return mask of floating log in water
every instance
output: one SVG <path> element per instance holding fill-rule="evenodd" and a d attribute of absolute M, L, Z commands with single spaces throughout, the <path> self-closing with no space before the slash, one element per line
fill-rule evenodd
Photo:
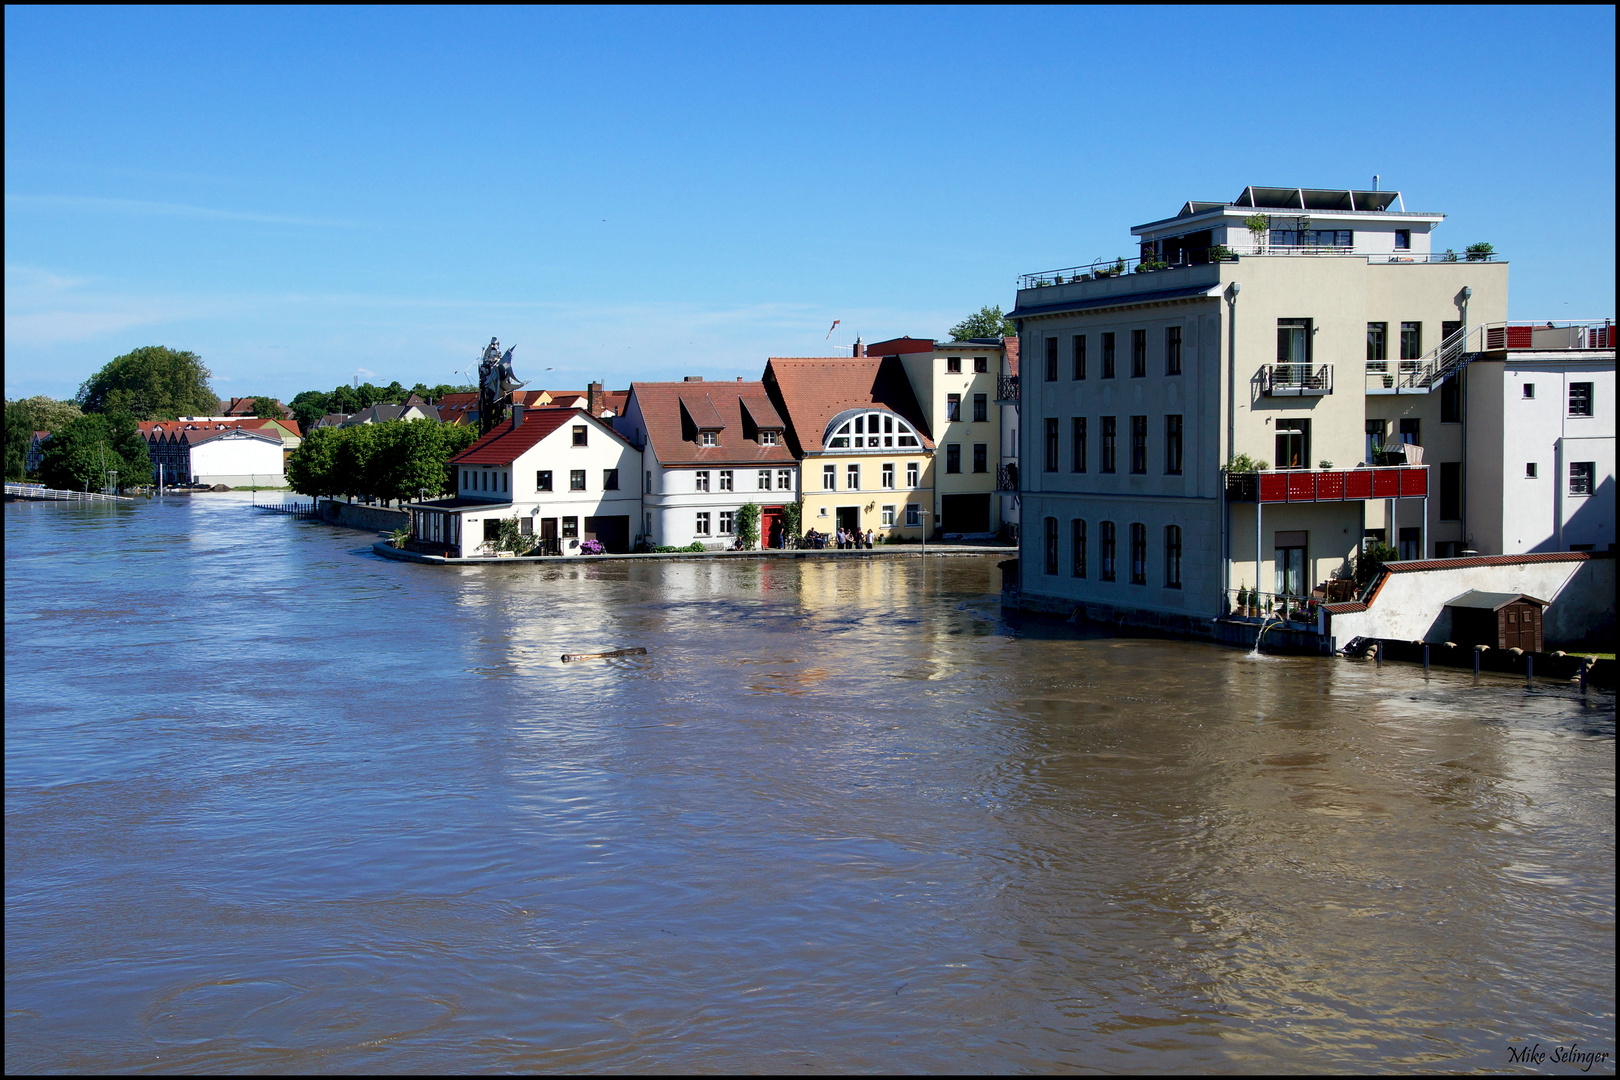
<path fill-rule="evenodd" d="M 643 647 L 635 647 L 596 653 L 578 654 L 562 654 L 561 659 L 564 663 L 569 662 L 603 658 L 612 658 L 647 654 L 647 649 Z"/>

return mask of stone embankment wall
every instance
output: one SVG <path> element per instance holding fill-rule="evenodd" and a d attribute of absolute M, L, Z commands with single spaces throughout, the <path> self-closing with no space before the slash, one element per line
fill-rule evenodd
<path fill-rule="evenodd" d="M 359 504 L 355 504 L 323 499 L 319 501 L 318 518 L 329 524 L 375 532 L 384 531 L 390 532 L 409 525 L 409 514 L 402 510 Z"/>
<path fill-rule="evenodd" d="M 1393 565 L 1367 605 L 1334 605 L 1338 608 L 1363 607 L 1358 611 L 1335 610 L 1332 615 L 1330 632 L 1341 645 L 1357 637 L 1438 643 L 1452 639 L 1451 615 L 1444 603 L 1470 590 L 1524 593 L 1548 602 L 1543 631 L 1545 646 L 1550 649 L 1615 631 L 1615 560 L 1611 553 L 1557 553 L 1542 555 L 1454 560 L 1461 565 L 1445 566 L 1451 560 Z"/>

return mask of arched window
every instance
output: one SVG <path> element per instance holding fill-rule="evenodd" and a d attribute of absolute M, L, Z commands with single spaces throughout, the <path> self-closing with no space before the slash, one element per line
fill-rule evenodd
<path fill-rule="evenodd" d="M 900 448 L 921 449 L 920 439 L 910 424 L 889 411 L 847 410 L 833 418 L 826 428 L 824 443 L 828 449 L 875 451 Z"/>

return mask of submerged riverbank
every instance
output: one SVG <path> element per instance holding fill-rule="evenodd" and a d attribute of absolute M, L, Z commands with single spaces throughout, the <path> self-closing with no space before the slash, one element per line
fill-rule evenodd
<path fill-rule="evenodd" d="M 528 565 L 518 572 L 386 562 L 360 536 L 284 515 L 249 514 L 247 494 L 103 508 L 20 504 L 6 507 L 7 1066 L 10 1071 L 1071 1071 L 1502 1070 L 1510 1047 L 1613 1044 L 1614 695 L 1402 666 L 1274 656 L 1003 618 L 997 559 L 700 558 Z M 628 647 L 648 654 L 563 664 L 560 656 Z"/>

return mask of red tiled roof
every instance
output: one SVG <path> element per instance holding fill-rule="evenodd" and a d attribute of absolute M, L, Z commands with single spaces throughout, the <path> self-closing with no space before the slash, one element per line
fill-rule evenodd
<path fill-rule="evenodd" d="M 1008 375 L 1016 377 L 1019 373 L 1020 343 L 1016 336 L 1006 336 L 1002 340 L 1005 352 Z"/>
<path fill-rule="evenodd" d="M 661 464 L 792 464 L 796 458 L 784 440 L 773 446 L 760 443 L 758 435 L 759 426 L 754 419 L 769 410 L 773 415 L 763 383 L 742 381 L 705 383 L 695 382 L 633 383 L 629 393 L 639 406 L 649 442 Z M 701 447 L 697 440 L 699 422 L 720 431 L 719 446 Z"/>
<path fill-rule="evenodd" d="M 834 417 L 845 410 L 865 406 L 885 407 L 905 419 L 916 429 L 926 449 L 934 448 L 928 426 L 897 354 L 883 357 L 771 358 L 767 363 L 765 382 L 788 419 L 792 435 L 802 453 L 822 452 L 825 427 Z"/>
<path fill-rule="evenodd" d="M 936 347 L 935 339 L 918 339 L 904 336 L 873 343 L 866 346 L 866 355 L 876 357 L 934 351 Z"/>
<path fill-rule="evenodd" d="M 476 441 L 464 451 L 451 459 L 452 464 L 507 465 L 547 436 L 574 420 L 589 417 L 584 410 L 568 408 L 526 408 L 521 426 L 509 419 Z M 621 442 L 626 441 L 606 423 L 595 419 L 596 428 L 605 431 Z"/>

